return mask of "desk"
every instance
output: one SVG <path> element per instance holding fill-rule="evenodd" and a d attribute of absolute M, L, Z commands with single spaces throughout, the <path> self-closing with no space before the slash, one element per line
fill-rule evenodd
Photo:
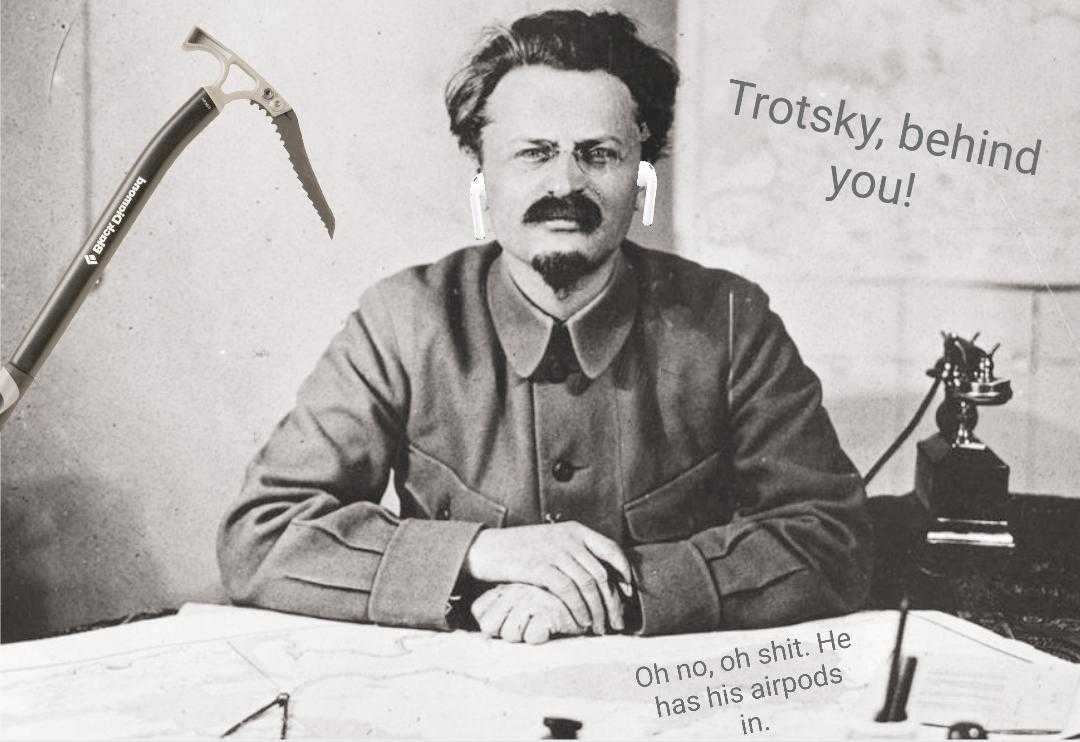
<path fill-rule="evenodd" d="M 648 638 L 617 636 L 562 639 L 537 647 L 509 644 L 464 632 L 441 633 L 334 622 L 249 609 L 189 605 L 177 615 L 68 636 L 0 646 L 0 724 L 5 739 L 215 737 L 283 690 L 292 694 L 290 738 L 362 738 L 411 737 L 470 739 L 540 739 L 543 716 L 567 716 L 584 722 L 581 738 L 743 738 L 739 720 L 750 715 L 767 720 L 770 730 L 756 734 L 763 739 L 833 739 L 845 736 L 853 720 L 869 719 L 880 704 L 887 658 L 895 631 L 896 611 L 871 611 L 789 627 Z M 1056 724 L 1080 732 L 1080 720 L 1060 717 L 1080 704 L 1080 668 L 946 614 L 923 610 L 910 615 L 905 650 L 921 658 L 909 713 L 915 719 L 955 722 L 957 696 L 975 677 L 984 696 L 980 713 L 1036 724 L 1057 713 Z M 704 683 L 748 686 L 763 676 L 817 669 L 823 664 L 840 669 L 844 680 L 833 687 L 803 691 L 786 701 L 774 698 L 658 719 L 656 699 L 694 692 Z M 811 643 L 818 631 L 846 632 L 852 640 L 849 650 L 827 650 L 789 664 L 723 672 L 723 658 L 742 648 L 755 657 L 758 649 L 795 637 Z M 700 658 L 717 671 L 716 677 L 642 687 L 636 681 L 636 668 L 691 663 Z M 276 709 L 238 731 L 237 738 L 276 738 L 281 722 Z M 941 729 L 915 727 L 922 738 L 941 738 Z"/>
<path fill-rule="evenodd" d="M 1017 545 L 1012 549 L 972 546 L 926 544 L 924 538 L 931 519 L 913 495 L 872 497 L 869 502 L 875 533 L 875 570 L 872 586 L 871 606 L 882 608 L 896 606 L 904 593 L 910 595 L 914 607 L 941 610 L 966 618 L 1006 635 L 1012 634 L 1061 657 L 1080 663 L 1080 499 L 1040 495 L 1013 495 L 1006 514 Z"/>

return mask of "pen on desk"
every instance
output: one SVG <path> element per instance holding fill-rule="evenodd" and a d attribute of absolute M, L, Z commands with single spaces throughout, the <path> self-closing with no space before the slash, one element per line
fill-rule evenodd
<path fill-rule="evenodd" d="M 885 698 L 882 708 L 875 717 L 875 721 L 880 722 L 892 721 L 890 714 L 897 689 L 900 671 L 901 652 L 909 604 L 909 599 L 905 595 L 901 601 L 898 627 L 893 652 L 891 656 L 890 667 Z"/>
<path fill-rule="evenodd" d="M 907 720 L 906 707 L 909 696 L 918 659 L 914 657 L 907 657 L 890 707 L 888 721 L 903 721 Z"/>

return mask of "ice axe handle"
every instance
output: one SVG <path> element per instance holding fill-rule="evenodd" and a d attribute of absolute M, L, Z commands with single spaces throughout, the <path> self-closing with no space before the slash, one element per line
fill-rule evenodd
<path fill-rule="evenodd" d="M 206 89 L 201 87 L 169 120 L 150 141 L 117 190 L 79 251 L 29 329 L 12 357 L 0 372 L 0 427 L 4 423 L 18 399 L 24 394 L 44 361 L 65 330 L 93 285 L 96 274 L 105 267 L 162 177 L 182 150 L 220 112 Z"/>

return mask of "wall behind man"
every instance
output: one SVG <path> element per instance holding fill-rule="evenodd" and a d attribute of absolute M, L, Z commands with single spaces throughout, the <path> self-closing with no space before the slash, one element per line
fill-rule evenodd
<path fill-rule="evenodd" d="M 958 4 L 928 0 L 895 4 L 769 0 L 751 3 L 680 2 L 679 53 L 685 77 L 680 99 L 676 163 L 677 242 L 684 255 L 743 273 L 764 285 L 807 361 L 822 377 L 825 399 L 846 450 L 865 473 L 910 419 L 931 382 L 924 373 L 942 353 L 941 329 L 969 336 L 980 330 L 985 348 L 1000 341 L 996 370 L 1013 381 L 1016 397 L 1003 408 L 983 408 L 977 432 L 1012 468 L 1011 490 L 1080 496 L 1080 212 L 1075 205 L 1080 186 L 1080 81 L 1074 61 L 1080 58 L 1080 14 L 1074 2 Z M 897 148 L 905 111 L 927 132 L 940 127 L 952 136 L 959 121 L 965 132 L 1025 148 L 1042 139 L 1034 176 Z M 770 121 L 767 108 L 778 95 L 796 103 L 804 94 L 812 107 L 822 105 L 881 116 L 882 148 L 857 151 L 848 136 L 822 133 Z M 854 197 L 849 187 L 834 200 L 830 165 L 904 180 L 899 205 Z M 915 434 L 871 484 L 870 493 L 900 493 L 913 489 L 916 441 L 934 432 L 934 404 Z M 741 115 L 733 115 L 739 91 L 732 78 L 758 84 L 745 92 Z M 766 93 L 757 121 L 750 117 L 757 93 Z M 911 199 L 904 199 L 911 172 L 916 173 Z M 782 121 L 787 110 L 781 102 L 774 115 Z"/>
<path fill-rule="evenodd" d="M 8 358 L 121 179 L 154 132 L 195 89 L 219 73 L 212 57 L 178 48 L 194 23 L 201 25 L 279 87 L 298 113 L 312 163 L 338 220 L 337 238 L 330 242 L 308 202 L 266 117 L 245 103 L 229 105 L 175 162 L 2 434 L 2 624 L 4 641 L 37 636 L 78 624 L 199 600 L 223 600 L 214 554 L 215 529 L 228 501 L 236 496 L 246 464 L 294 399 L 295 390 L 367 285 L 401 268 L 437 258 L 472 241 L 467 195 L 473 169 L 449 135 L 441 90 L 486 25 L 557 5 L 549 2 L 362 3 L 346 2 L 194 2 L 150 3 L 57 0 L 2 3 L 3 162 L 2 353 Z M 673 51 L 675 10 L 667 3 L 607 2 L 639 18 L 647 38 Z M 646 233 L 649 244 L 672 246 L 670 188 L 657 204 L 657 226 Z M 661 165 L 661 182 L 671 182 L 669 164 Z"/>

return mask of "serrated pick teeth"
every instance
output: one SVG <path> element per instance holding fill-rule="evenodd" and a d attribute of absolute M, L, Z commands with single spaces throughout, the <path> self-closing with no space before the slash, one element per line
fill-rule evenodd
<path fill-rule="evenodd" d="M 291 147 L 287 132 L 280 123 L 289 112 L 276 117 L 255 101 L 249 101 L 270 119 L 286 152 L 295 176 L 299 181 L 310 203 L 323 223 L 330 237 L 333 238 L 335 227 L 335 218 L 330 210 L 312 169 L 303 144 L 302 137 L 297 126 L 296 133 L 297 141 Z M 293 147 L 300 150 L 294 154 Z"/>

